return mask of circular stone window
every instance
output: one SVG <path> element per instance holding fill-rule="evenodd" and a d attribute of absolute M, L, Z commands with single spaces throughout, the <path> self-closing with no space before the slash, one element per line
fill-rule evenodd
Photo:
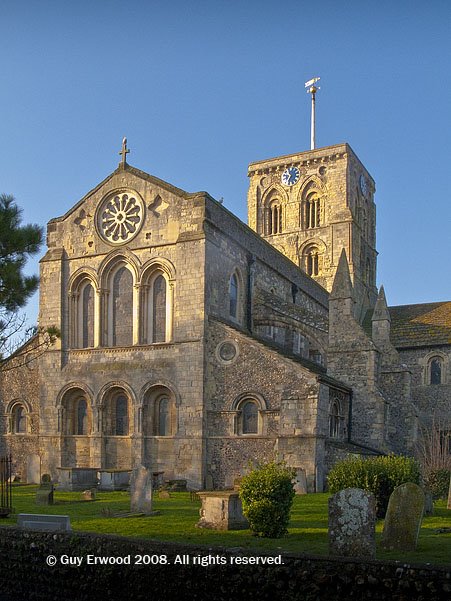
<path fill-rule="evenodd" d="M 217 346 L 216 351 L 216 355 L 219 362 L 225 364 L 229 364 L 235 361 L 239 354 L 239 347 L 233 340 L 227 340 L 222 342 Z"/>
<path fill-rule="evenodd" d="M 144 203 L 137 193 L 130 191 L 117 191 L 108 195 L 100 204 L 97 215 L 97 228 L 100 235 L 103 239 L 111 244 L 117 245 L 127 243 L 137 235 L 143 223 L 144 213 Z"/>

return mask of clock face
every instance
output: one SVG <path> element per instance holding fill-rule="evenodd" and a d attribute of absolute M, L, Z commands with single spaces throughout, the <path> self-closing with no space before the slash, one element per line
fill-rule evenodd
<path fill-rule="evenodd" d="M 364 175 L 362 174 L 361 173 L 359 180 L 360 188 L 362 193 L 366 198 L 368 191 L 368 184 L 366 179 Z"/>
<path fill-rule="evenodd" d="M 293 166 L 294 167 L 289 167 L 282 173 L 281 180 L 283 184 L 288 186 L 292 186 L 298 182 L 300 177 L 300 172 L 298 168 Z"/>

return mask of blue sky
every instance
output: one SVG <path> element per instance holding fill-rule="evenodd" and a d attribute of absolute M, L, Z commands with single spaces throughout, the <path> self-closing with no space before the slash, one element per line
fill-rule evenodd
<path fill-rule="evenodd" d="M 321 75 L 321 89 L 317 98 L 317 147 L 348 142 L 376 180 L 378 284 L 384 283 L 389 304 L 406 304 L 450 299 L 451 151 L 450 143 L 451 80 L 448 74 L 451 56 L 451 4 L 447 1 L 411 2 L 321 1 L 184 1 L 160 2 L 101 0 L 23 2 L 0 2 L 0 21 L 3 50 L 0 57 L 0 192 L 12 193 L 24 210 L 24 221 L 44 224 L 51 218 L 62 214 L 118 166 L 121 139 L 126 134 L 131 150 L 127 162 L 188 191 L 206 190 L 246 222 L 247 166 L 252 161 L 309 149 L 310 98 L 304 91 L 304 81 Z M 36 317 L 36 297 L 26 310 L 31 320 Z M 37 261 L 32 261 L 28 270 L 37 271 Z"/>

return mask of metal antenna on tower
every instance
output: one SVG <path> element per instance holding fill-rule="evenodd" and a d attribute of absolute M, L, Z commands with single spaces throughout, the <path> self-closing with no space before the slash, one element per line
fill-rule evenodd
<path fill-rule="evenodd" d="M 309 89 L 305 90 L 312 95 L 311 123 L 311 150 L 315 149 L 315 95 L 317 91 L 322 88 L 315 85 L 320 79 L 320 77 L 315 77 L 305 83 L 305 87 Z"/>

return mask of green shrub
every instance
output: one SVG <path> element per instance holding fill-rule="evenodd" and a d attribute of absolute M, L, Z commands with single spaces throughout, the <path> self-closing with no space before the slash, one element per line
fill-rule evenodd
<path fill-rule="evenodd" d="M 258 537 L 278 538 L 287 533 L 287 528 L 290 516 L 290 512 L 295 494 L 293 484 L 293 480 L 296 472 L 282 463 L 271 462 L 260 465 L 242 478 L 239 495 L 242 502 L 244 515 L 248 519 L 251 531 Z"/>
<path fill-rule="evenodd" d="M 373 493 L 376 500 L 376 511 L 377 517 L 384 517 L 387 509 L 389 498 L 394 489 L 404 483 L 409 482 L 420 483 L 420 472 L 418 464 L 414 459 L 402 456 L 389 455 L 366 458 L 358 457 L 349 458 L 337 463 L 329 473 L 327 480 L 330 492 L 335 493 L 346 488 L 359 488 Z"/>
<path fill-rule="evenodd" d="M 424 478 L 426 487 L 432 492 L 433 498 L 438 499 L 446 499 L 448 495 L 449 490 L 450 478 L 451 475 L 449 470 L 443 468 L 441 469 L 433 470 Z"/>

